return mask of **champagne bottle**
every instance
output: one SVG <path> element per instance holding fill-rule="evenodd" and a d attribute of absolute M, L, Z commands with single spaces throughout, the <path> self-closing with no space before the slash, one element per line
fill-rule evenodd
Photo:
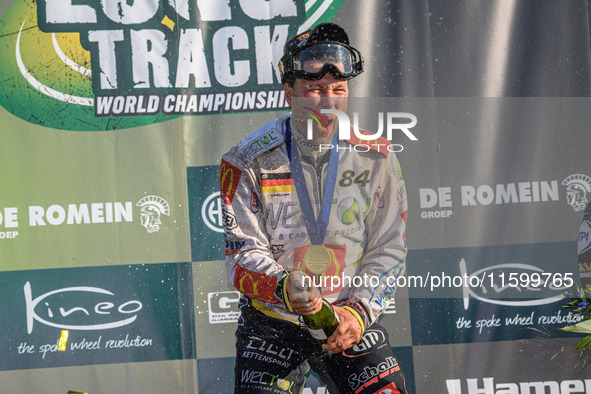
<path fill-rule="evenodd" d="M 306 325 L 311 336 L 315 339 L 325 344 L 328 338 L 337 328 L 340 322 L 331 304 L 323 298 L 321 310 L 311 315 L 300 316 L 300 320 Z M 302 293 L 310 291 L 310 287 L 304 282 L 304 274 L 298 273 L 293 273 L 294 277 L 293 283 L 296 290 Z"/>
<path fill-rule="evenodd" d="M 324 343 L 336 329 L 340 323 L 332 305 L 326 300 L 322 298 L 322 307 L 320 311 L 312 315 L 302 316 L 302 320 L 306 325 L 312 337 Z"/>

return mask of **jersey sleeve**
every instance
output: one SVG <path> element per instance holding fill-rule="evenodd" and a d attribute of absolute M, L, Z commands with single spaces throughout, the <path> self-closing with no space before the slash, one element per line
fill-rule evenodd
<path fill-rule="evenodd" d="M 285 297 L 283 285 L 288 274 L 274 259 L 270 249 L 270 243 L 260 205 L 260 188 L 252 171 L 247 171 L 236 164 L 232 164 L 231 157 L 223 156 L 220 168 L 220 197 L 222 201 L 224 228 L 226 241 L 225 258 L 229 282 L 239 291 L 247 296 L 259 301 L 270 304 L 279 304 L 285 307 Z"/>
<path fill-rule="evenodd" d="M 358 264 L 357 275 L 366 278 L 368 285 L 352 288 L 345 306 L 361 320 L 367 328 L 375 321 L 388 306 L 396 291 L 396 278 L 405 274 L 405 260 L 407 252 L 406 237 L 407 200 L 405 186 L 398 161 L 394 154 L 390 154 L 381 173 L 380 185 L 373 197 L 373 206 L 365 220 L 366 225 L 365 229 L 367 242 L 364 254 Z"/>

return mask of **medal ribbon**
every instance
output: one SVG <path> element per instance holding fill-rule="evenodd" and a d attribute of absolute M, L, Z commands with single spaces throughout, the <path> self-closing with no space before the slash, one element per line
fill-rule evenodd
<path fill-rule="evenodd" d="M 285 140 L 287 152 L 290 161 L 294 182 L 308 233 L 310 240 L 313 245 L 322 245 L 324 240 L 329 221 L 332 202 L 336 185 L 337 172 L 338 168 L 338 152 L 336 148 L 338 141 L 337 134 L 333 137 L 332 144 L 333 148 L 330 153 L 327 175 L 318 220 L 315 218 L 302 167 L 299 154 L 297 147 L 292 151 L 292 145 L 291 120 L 288 120 L 286 126 L 286 136 Z"/>

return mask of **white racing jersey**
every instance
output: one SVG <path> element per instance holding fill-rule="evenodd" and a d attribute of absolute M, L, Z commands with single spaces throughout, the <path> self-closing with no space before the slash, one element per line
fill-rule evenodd
<path fill-rule="evenodd" d="M 331 256 L 329 268 L 321 275 L 308 272 L 303 262 L 303 256 L 311 245 L 295 187 L 285 143 L 285 129 L 290 115 L 284 115 L 260 128 L 233 147 L 222 159 L 220 170 L 220 182 L 226 241 L 225 256 L 229 281 L 243 294 L 252 299 L 253 306 L 270 316 L 298 323 L 297 316 L 292 313 L 283 283 L 290 272 L 302 269 L 322 287 L 322 296 L 336 305 L 344 307 L 356 315 L 363 329 L 370 326 L 388 305 L 396 289 L 396 278 L 404 274 L 407 249 L 405 235 L 407 209 L 406 190 L 396 155 L 388 151 L 389 141 L 383 138 L 366 142 L 357 138 L 339 142 L 338 169 L 329 222 L 323 243 Z M 329 153 L 314 164 L 303 156 L 301 161 L 310 199 L 317 219 L 327 172 Z"/>

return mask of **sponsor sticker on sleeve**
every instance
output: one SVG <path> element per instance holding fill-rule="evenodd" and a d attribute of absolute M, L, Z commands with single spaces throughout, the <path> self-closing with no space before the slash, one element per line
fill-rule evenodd
<path fill-rule="evenodd" d="M 238 169 L 224 160 L 222 160 L 220 171 L 220 195 L 224 203 L 228 205 L 232 203 L 233 198 L 238 186 L 239 181 L 242 171 Z"/>

